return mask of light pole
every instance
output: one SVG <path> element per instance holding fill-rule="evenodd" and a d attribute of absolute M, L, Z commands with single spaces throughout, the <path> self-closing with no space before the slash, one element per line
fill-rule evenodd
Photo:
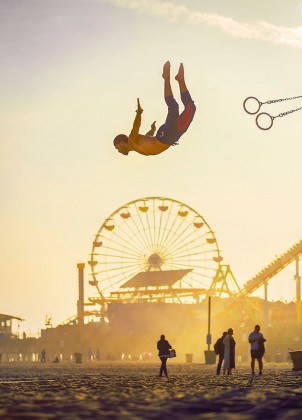
<path fill-rule="evenodd" d="M 209 296 L 208 299 L 208 328 L 207 339 L 208 351 L 210 351 L 211 337 L 211 296 Z"/>
<path fill-rule="evenodd" d="M 206 338 L 206 340 L 208 348 L 204 353 L 205 353 L 205 363 L 208 364 L 215 364 L 216 362 L 216 357 L 215 352 L 210 350 L 211 340 L 212 342 L 211 333 L 211 296 L 208 296 L 208 332 Z"/>
<path fill-rule="evenodd" d="M 79 263 L 77 264 L 79 280 L 78 281 L 79 293 L 77 305 L 77 309 L 78 325 L 84 325 L 84 272 L 85 264 L 83 263 Z"/>

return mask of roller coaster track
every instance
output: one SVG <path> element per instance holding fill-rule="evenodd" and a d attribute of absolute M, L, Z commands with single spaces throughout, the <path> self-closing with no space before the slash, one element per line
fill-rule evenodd
<path fill-rule="evenodd" d="M 253 277 L 245 283 L 242 289 L 238 294 L 239 297 L 245 297 L 251 294 L 257 289 L 263 285 L 270 279 L 294 261 L 300 256 L 302 255 L 302 240 L 301 240 L 295 244 L 284 253 L 278 257 L 265 267 Z"/>

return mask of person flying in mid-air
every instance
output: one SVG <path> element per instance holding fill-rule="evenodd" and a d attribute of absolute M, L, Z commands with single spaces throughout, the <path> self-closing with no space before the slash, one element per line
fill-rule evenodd
<path fill-rule="evenodd" d="M 192 121 L 196 110 L 196 107 L 186 86 L 184 75 L 184 68 L 182 63 L 175 78 L 178 82 L 182 101 L 185 108 L 183 112 L 179 115 L 179 106 L 173 96 L 170 81 L 170 62 L 168 61 L 163 65 L 164 91 L 165 100 L 168 107 L 168 114 L 165 122 L 158 130 L 155 136 L 154 135 L 156 130 L 155 121 L 152 123 L 150 131 L 144 135 L 139 133 L 139 129 L 141 124 L 141 115 L 143 111 L 141 107 L 139 99 L 137 99 L 137 114 L 134 121 L 132 130 L 129 136 L 121 134 L 114 138 L 114 146 L 121 154 L 128 155 L 129 151 L 134 151 L 143 155 L 157 155 L 168 149 L 171 145 L 175 145 L 181 136 L 186 132 Z"/>

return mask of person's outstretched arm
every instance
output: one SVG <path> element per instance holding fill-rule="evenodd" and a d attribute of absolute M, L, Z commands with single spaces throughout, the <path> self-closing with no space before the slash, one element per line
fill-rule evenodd
<path fill-rule="evenodd" d="M 128 141 L 130 145 L 137 144 L 138 142 L 138 138 L 139 130 L 141 123 L 141 115 L 143 111 L 143 110 L 140 105 L 139 98 L 137 100 L 137 108 L 136 112 L 137 114 L 134 121 L 133 126 L 133 127 L 129 136 Z"/>
<path fill-rule="evenodd" d="M 156 121 L 154 121 L 151 126 L 151 129 L 146 133 L 147 134 L 145 135 L 154 136 L 156 129 L 156 124 L 155 126 Z"/>

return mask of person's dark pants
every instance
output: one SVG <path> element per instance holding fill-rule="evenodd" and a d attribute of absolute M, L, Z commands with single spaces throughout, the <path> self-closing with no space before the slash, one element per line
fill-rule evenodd
<path fill-rule="evenodd" d="M 179 106 L 173 95 L 171 96 L 165 97 L 165 101 L 168 107 L 168 114 L 165 123 L 158 129 L 155 137 L 162 143 L 170 145 L 175 144 L 184 133 L 186 132 L 192 121 L 196 110 L 196 107 L 188 91 L 181 93 L 181 99 L 185 108 L 183 112 L 179 116 Z"/>
<path fill-rule="evenodd" d="M 160 373 L 159 371 L 159 376 L 163 376 L 162 375 L 164 372 L 165 376 L 168 376 L 166 365 L 167 363 L 168 357 L 160 357 L 161 362 Z"/>
<path fill-rule="evenodd" d="M 220 374 L 222 363 L 224 359 L 224 355 L 219 355 L 219 360 L 217 366 L 217 374 Z"/>

